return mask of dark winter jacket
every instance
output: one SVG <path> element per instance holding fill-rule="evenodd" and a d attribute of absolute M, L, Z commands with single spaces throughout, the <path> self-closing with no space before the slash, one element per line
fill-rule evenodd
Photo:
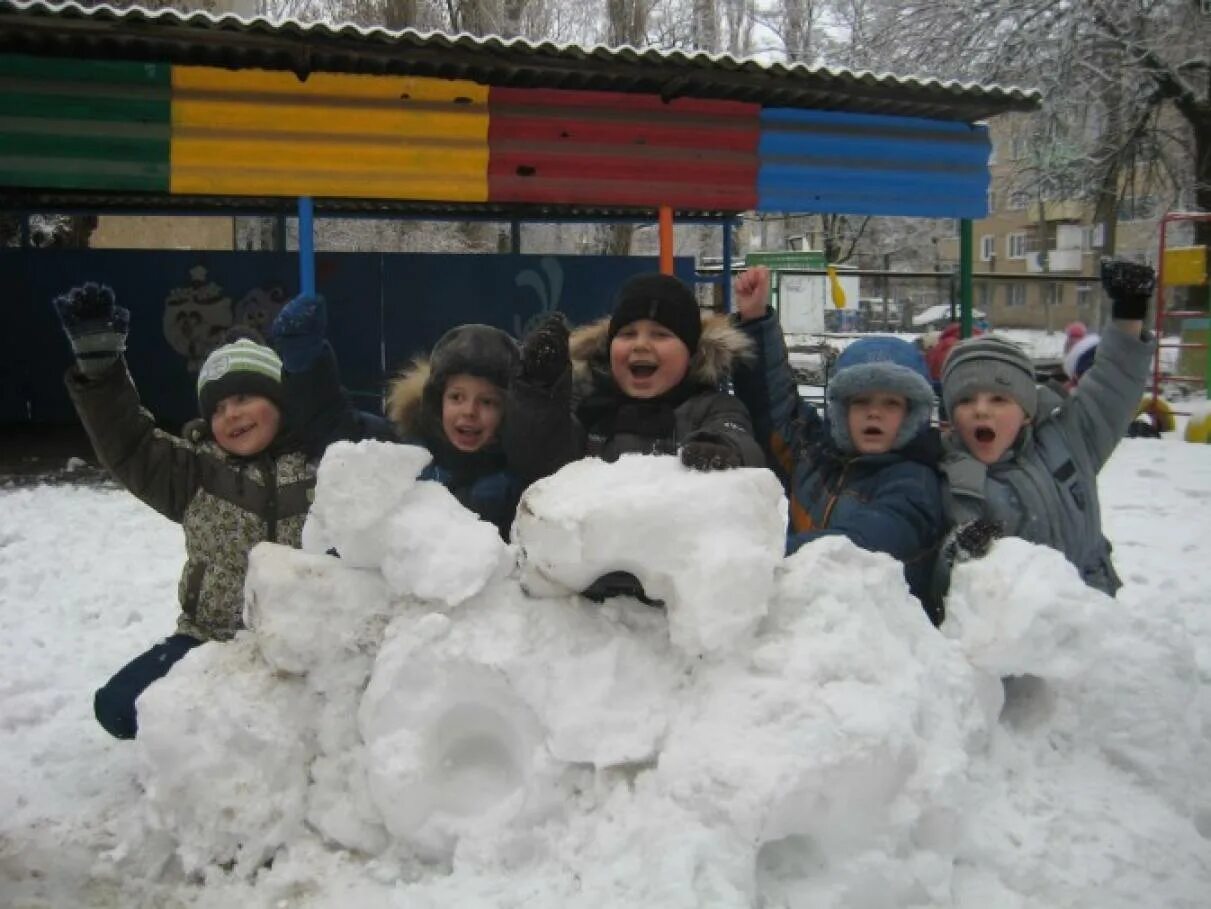
<path fill-rule="evenodd" d="M 1038 416 L 997 463 L 985 466 L 965 450 L 957 433 L 951 432 L 942 466 L 947 479 L 947 507 L 951 523 L 960 524 L 978 518 L 989 518 L 1002 524 L 1005 534 L 1057 549 L 1077 567 L 1085 584 L 1113 595 L 1122 584 L 1111 561 L 1111 546 L 1102 531 L 1096 476 L 1126 432 L 1139 407 L 1153 353 L 1152 339 L 1129 335 L 1112 323 L 1102 336 L 1096 360 L 1069 397 L 1063 399 L 1044 387 L 1039 392 Z M 939 563 L 941 589 L 948 587 L 949 564 Z"/>
<path fill-rule="evenodd" d="M 320 352 L 306 370 L 295 372 L 282 369 L 283 394 L 286 400 L 295 434 L 309 457 L 318 459 L 330 444 L 336 441 L 360 441 L 364 440 L 397 441 L 397 430 L 386 418 L 355 408 L 341 384 L 337 359 L 329 343 L 323 340 Z"/>
<path fill-rule="evenodd" d="M 789 363 L 781 326 L 775 313 L 741 326 L 756 346 L 756 361 L 735 371 L 736 394 L 749 406 L 758 438 L 765 443 L 771 464 L 787 489 L 790 507 L 787 553 L 821 536 L 842 535 L 869 551 L 886 553 L 904 563 L 907 583 L 914 594 L 923 598 L 933 567 L 934 555 L 945 528 L 941 486 L 937 465 L 941 452 L 937 432 L 928 425 L 932 400 L 927 376 L 921 374 L 915 400 L 905 418 L 905 437 L 894 451 L 873 455 L 857 454 L 848 442 L 844 399 L 832 395 L 829 421 L 825 421 L 812 405 L 801 399 Z M 889 389 L 909 396 L 909 390 L 898 387 Z"/>
<path fill-rule="evenodd" d="M 452 330 L 437 343 L 430 358 L 420 358 L 388 385 L 387 414 L 402 441 L 427 447 L 433 458 L 420 477 L 444 484 L 462 505 L 496 526 L 502 537 L 507 540 L 524 485 L 515 471 L 511 470 L 499 438 L 474 453 L 461 452 L 447 441 L 441 424 L 441 400 L 447 378 L 459 373 L 475 374 L 505 388 L 516 366 L 516 344 L 504 332 L 487 326 L 465 325 Z M 506 405 L 504 423 L 510 420 Z"/>
<path fill-rule="evenodd" d="M 608 318 L 577 330 L 571 335 L 571 366 L 553 388 L 541 388 L 517 378 L 511 385 L 504 438 L 510 461 L 528 482 L 550 474 L 566 464 L 587 456 L 612 461 L 626 453 L 673 454 L 692 439 L 704 439 L 732 447 L 743 466 L 764 466 L 764 457 L 753 435 L 748 411 L 737 398 L 718 389 L 727 381 L 736 363 L 749 354 L 749 341 L 723 317 L 707 316 L 703 320 L 702 334 L 683 383 L 656 399 L 635 399 L 622 394 L 612 377 L 609 364 Z"/>
<path fill-rule="evenodd" d="M 209 437 L 209 426 L 200 420 L 194 423 L 205 428 L 196 439 L 178 438 L 155 428 L 151 415 L 140 406 L 138 395 L 123 361 L 91 381 L 74 366 L 65 376 L 68 390 L 101 463 L 135 496 L 184 528 L 187 561 L 179 583 L 180 616 L 177 631 L 204 640 L 229 640 L 242 626 L 245 580 L 251 547 L 265 540 L 298 547 L 314 487 L 314 467 L 283 432 L 263 454 L 247 459 L 228 454 Z"/>

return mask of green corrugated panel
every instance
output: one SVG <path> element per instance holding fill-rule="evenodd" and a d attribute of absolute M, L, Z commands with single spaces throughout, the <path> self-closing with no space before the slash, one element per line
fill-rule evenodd
<path fill-rule="evenodd" d="M 171 67 L 157 64 L 52 60 L 14 55 L 0 55 L 0 183 L 11 186 L 64 189 L 168 191 L 171 108 Z"/>

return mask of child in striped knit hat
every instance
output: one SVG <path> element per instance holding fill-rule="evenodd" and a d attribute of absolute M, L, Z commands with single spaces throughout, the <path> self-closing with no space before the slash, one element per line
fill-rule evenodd
<path fill-rule="evenodd" d="M 137 730 L 136 700 L 149 685 L 163 676 L 194 647 L 207 642 L 230 640 L 243 625 L 244 587 L 250 549 L 262 540 L 298 547 L 315 480 L 315 465 L 284 430 L 281 360 L 273 350 L 250 337 L 234 338 L 210 353 L 198 374 L 197 391 L 202 420 L 184 439 L 159 430 L 142 406 L 123 357 L 130 312 L 117 305 L 110 287 L 86 283 L 53 301 L 77 359 L 65 377 L 68 391 L 100 461 L 127 490 L 165 516 L 183 525 L 187 558 L 178 589 L 181 611 L 175 632 L 123 668 L 95 694 L 94 707 L 98 722 L 116 738 L 134 738 Z"/>

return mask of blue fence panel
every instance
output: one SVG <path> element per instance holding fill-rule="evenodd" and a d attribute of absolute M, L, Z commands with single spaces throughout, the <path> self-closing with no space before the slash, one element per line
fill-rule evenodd
<path fill-rule="evenodd" d="M 72 358 L 50 302 L 54 296 L 86 280 L 108 283 L 133 316 L 126 357 L 146 407 L 172 431 L 196 414 L 195 374 L 202 360 L 232 324 L 245 324 L 264 332 L 282 305 L 297 292 L 298 258 L 290 253 L 69 250 L 4 250 L 0 252 L 0 280 L 7 293 L 0 306 L 0 422 L 70 423 L 76 419 L 62 377 Z M 524 256 L 329 253 L 316 256 L 316 288 L 329 299 L 329 336 L 340 362 L 342 378 L 363 408 L 377 410 L 385 377 L 431 346 L 449 328 L 464 322 L 487 322 L 517 335 L 534 315 L 553 308 L 564 311 L 573 323 L 587 322 L 609 312 L 618 287 L 631 274 L 656 268 L 656 260 L 630 257 Z M 693 280 L 693 261 L 684 257 L 675 263 L 680 277 Z"/>
<path fill-rule="evenodd" d="M 658 260 L 638 257 L 417 255 L 387 257 L 384 269 L 384 337 L 387 367 L 394 370 L 417 354 L 426 353 L 444 332 L 455 325 L 472 322 L 491 324 L 519 337 L 527 323 L 542 311 L 562 310 L 574 325 L 588 322 L 610 313 L 618 287 L 632 274 L 658 269 Z M 693 281 L 693 259 L 681 258 L 674 263 L 679 277 Z"/>

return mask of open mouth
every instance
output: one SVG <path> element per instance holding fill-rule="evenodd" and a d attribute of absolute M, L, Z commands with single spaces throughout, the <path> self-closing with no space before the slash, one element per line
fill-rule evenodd
<path fill-rule="evenodd" d="M 975 430 L 974 436 L 976 440 L 981 443 L 986 444 L 993 442 L 996 437 L 995 431 L 989 427 L 980 427 Z"/>
<path fill-rule="evenodd" d="M 632 376 L 639 379 L 644 379 L 652 377 L 656 372 L 658 368 L 657 364 L 645 363 L 636 363 L 629 366 L 629 370 Z"/>
<path fill-rule="evenodd" d="M 235 439 L 251 431 L 256 428 L 256 424 L 250 424 L 250 425 L 238 427 L 229 432 L 229 436 L 231 439 Z"/>
<path fill-rule="evenodd" d="M 862 436 L 869 438 L 878 438 L 883 436 L 884 432 L 881 428 L 875 427 L 868 427 L 862 430 Z"/>

